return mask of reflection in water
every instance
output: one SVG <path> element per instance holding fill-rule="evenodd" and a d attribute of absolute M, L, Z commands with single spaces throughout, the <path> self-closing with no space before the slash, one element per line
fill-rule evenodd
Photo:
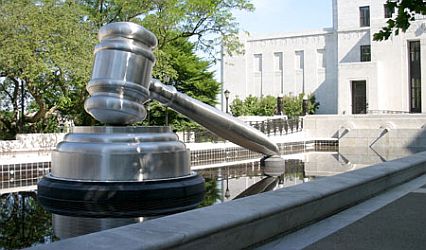
<path fill-rule="evenodd" d="M 376 138 L 369 146 L 371 149 L 375 143 L 380 140 L 383 136 L 389 132 L 389 128 L 382 128 L 380 132 Z"/>
<path fill-rule="evenodd" d="M 310 152 L 305 154 L 298 159 L 286 159 L 284 166 L 277 166 L 273 168 L 262 168 L 259 161 L 217 168 L 202 169 L 196 171 L 205 178 L 205 197 L 200 206 L 207 206 L 257 193 L 290 186 L 319 178 L 323 176 L 333 175 L 412 154 L 412 153 L 425 150 L 421 148 L 415 149 L 387 148 L 375 147 L 374 151 L 367 148 L 341 148 L 336 152 Z M 62 239 L 88 233 L 155 218 L 91 218 L 74 217 L 59 215 L 52 215 L 43 210 L 36 200 L 36 194 L 32 192 L 3 194 L 0 201 L 0 249 L 17 249 L 50 242 L 58 238 Z"/>
<path fill-rule="evenodd" d="M 273 190 L 277 185 L 279 178 L 279 177 L 268 176 L 254 184 L 235 197 L 234 199 L 237 199 L 265 192 Z"/>
<path fill-rule="evenodd" d="M 221 198 L 220 191 L 220 190 L 217 185 L 217 181 L 215 178 L 211 178 L 209 179 L 205 178 L 205 195 L 203 200 L 199 206 L 202 207 L 209 206 L 215 204 Z"/>
<path fill-rule="evenodd" d="M 42 244 L 52 242 L 55 238 L 53 233 L 51 219 L 51 215 L 42 208 L 37 201 L 35 192 L 22 192 L 18 193 L 3 194 L 0 199 L 0 248 L 9 249 L 18 249 L 38 244 Z"/>
<path fill-rule="evenodd" d="M 82 235 L 100 231 L 117 227 L 139 222 L 143 219 L 135 218 L 100 218 L 78 217 L 67 216 L 61 215 L 53 214 L 53 226 L 55 234 L 60 240 L 65 239 Z M 145 218 L 142 220 L 146 220 Z"/>
<path fill-rule="evenodd" d="M 228 166 L 220 168 L 213 168 L 197 170 L 198 174 L 202 175 L 208 182 L 217 183 L 210 186 L 212 191 L 207 191 L 205 198 L 205 204 L 212 204 L 243 197 L 268 190 L 272 190 L 299 184 L 316 179 L 358 169 L 378 163 L 395 159 L 410 155 L 417 152 L 425 151 L 425 148 L 412 148 L 406 149 L 402 148 L 376 147 L 374 150 L 370 148 L 359 148 L 350 147 L 346 148 L 339 148 L 338 151 L 314 152 L 308 152 L 303 155 L 301 159 L 290 159 L 286 160 L 284 166 L 272 168 L 262 168 L 259 161 Z M 276 184 L 273 178 L 266 177 L 271 176 L 277 179 Z"/>
<path fill-rule="evenodd" d="M 425 148 L 403 148 L 381 147 L 370 148 L 344 147 L 340 147 L 338 152 L 330 152 L 326 153 L 322 152 L 311 152 L 305 155 L 304 166 L 304 172 L 307 177 L 313 177 L 317 178 L 325 176 L 330 176 L 366 167 L 379 163 L 396 159 L 410 155 L 417 152 L 425 151 Z"/>
<path fill-rule="evenodd" d="M 304 173 L 304 164 L 302 160 L 294 159 L 285 160 L 285 165 L 268 168 L 261 167 L 260 161 L 237 164 L 220 168 L 210 168 L 195 171 L 206 179 L 206 191 L 204 200 L 202 205 L 209 205 L 235 199 L 284 187 L 290 186 L 308 181 Z"/>
<path fill-rule="evenodd" d="M 382 162 L 385 162 L 386 160 L 383 156 L 378 153 L 374 148 L 370 147 L 372 151 L 373 152 L 379 157 Z"/>

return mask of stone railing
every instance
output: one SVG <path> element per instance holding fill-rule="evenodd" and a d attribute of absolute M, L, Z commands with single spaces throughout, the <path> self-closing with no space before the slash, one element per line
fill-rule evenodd
<path fill-rule="evenodd" d="M 33 151 L 46 150 L 50 150 L 54 149 L 59 142 L 63 140 L 65 133 L 55 133 L 45 134 L 38 133 L 34 134 L 19 134 L 16 136 L 16 140 L 12 140 L 0 141 L 0 153 L 7 153 L 19 151 Z"/>
<path fill-rule="evenodd" d="M 7 153 L 21 151 L 28 151 L 53 150 L 59 142 L 63 140 L 65 133 L 48 133 L 44 134 L 40 133 L 35 133 L 33 134 L 19 134 L 16 136 L 16 140 L 10 140 L 0 141 L 0 153 Z M 302 131 L 303 127 L 303 122 L 302 118 L 286 119 L 288 118 L 276 118 L 274 119 L 270 119 L 258 121 L 246 121 L 247 124 L 270 136 L 283 135 Z M 213 142 L 224 141 L 223 139 L 203 128 L 200 129 L 177 132 L 179 139 L 185 142 Z"/>
<path fill-rule="evenodd" d="M 273 119 L 262 120 L 254 121 L 244 121 L 249 125 L 259 130 L 265 134 L 269 136 L 279 136 L 302 131 L 303 129 L 303 118 L 295 118 L 291 119 L 283 118 L 275 118 Z M 177 132 L 180 140 L 187 143 L 194 143 L 209 142 L 216 142 L 225 141 L 225 140 L 204 128 L 197 128 L 199 129 L 194 129 Z"/>
<path fill-rule="evenodd" d="M 367 113 L 370 114 L 380 114 L 378 115 L 383 114 L 409 114 L 409 112 L 405 111 L 389 110 L 368 110 Z"/>

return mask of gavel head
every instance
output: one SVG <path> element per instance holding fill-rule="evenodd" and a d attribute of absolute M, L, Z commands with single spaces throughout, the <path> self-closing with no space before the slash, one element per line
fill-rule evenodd
<path fill-rule="evenodd" d="M 151 73 L 155 60 L 152 50 L 157 44 L 157 40 L 154 34 L 142 27 L 133 23 L 119 22 L 106 25 L 101 28 L 98 35 L 100 42 L 95 49 L 95 58 L 93 68 L 92 77 L 86 87 L 90 96 L 85 102 L 84 107 L 86 111 L 97 120 L 104 123 L 112 125 L 124 125 L 143 120 L 146 116 L 146 110 L 143 104 L 150 98 L 149 87 L 151 79 Z"/>

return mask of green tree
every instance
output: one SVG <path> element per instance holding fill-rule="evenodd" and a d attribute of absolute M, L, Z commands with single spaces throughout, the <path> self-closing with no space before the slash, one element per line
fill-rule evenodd
<path fill-rule="evenodd" d="M 51 127 L 52 117 L 61 110 L 73 117 L 84 114 L 82 101 L 86 95 L 85 85 L 90 75 L 92 60 L 93 48 L 95 43 L 94 28 L 83 19 L 88 15 L 74 1 L 44 0 L 4 0 L 0 6 L 0 87 L 1 97 L 6 99 L 2 104 L 0 126 L 6 128 L 9 134 L 15 134 L 20 131 L 24 122 L 31 133 L 38 129 Z M 24 106 L 25 116 L 21 112 Z"/>
<path fill-rule="evenodd" d="M 237 97 L 234 99 L 230 106 L 230 110 L 232 115 L 237 117 L 246 115 L 247 113 L 246 108 L 243 101 Z"/>
<path fill-rule="evenodd" d="M 386 40 L 393 34 L 398 35 L 400 31 L 405 32 L 410 26 L 411 22 L 416 21 L 416 14 L 426 15 L 426 2 L 422 0 L 387 0 L 386 4 L 386 8 L 392 10 L 397 9 L 396 14 L 394 18 L 388 18 L 387 25 L 378 32 L 373 35 L 373 40 L 378 41 Z"/>
<path fill-rule="evenodd" d="M 255 96 L 250 95 L 244 100 L 244 104 L 246 112 L 244 115 L 257 115 L 257 112 L 259 104 L 259 98 Z"/>
<path fill-rule="evenodd" d="M 209 62 L 193 58 L 196 50 L 203 50 L 213 55 L 218 44 L 223 42 L 230 53 L 239 49 L 238 36 L 238 27 L 232 14 L 232 10 L 239 9 L 252 10 L 253 6 L 246 0 L 158 0 L 154 1 L 102 0 L 3 0 L 0 9 L 0 98 L 5 97 L 6 101 L 1 101 L 0 128 L 7 133 L 2 137 L 10 137 L 19 132 L 22 124 L 26 124 L 27 132 L 38 131 L 48 131 L 57 126 L 57 120 L 53 118 L 56 113 L 72 118 L 76 125 L 89 125 L 95 122 L 83 111 L 83 104 L 87 94 L 84 87 L 90 77 L 93 49 L 96 42 L 95 37 L 99 27 L 107 23 L 118 21 L 130 21 L 141 24 L 155 33 L 159 40 L 159 46 L 154 52 L 157 58 L 154 70 L 154 76 L 165 82 L 173 83 L 177 89 L 210 104 L 214 104 L 215 96 L 218 90 L 217 85 L 208 69 Z M 20 118 L 21 99 L 25 99 L 25 118 Z M 183 119 L 181 125 L 188 121 Z M 181 62 L 175 58 L 180 56 Z M 162 113 L 167 110 L 163 108 Z"/>
<path fill-rule="evenodd" d="M 260 97 L 258 108 L 256 112 L 258 115 L 263 116 L 271 116 L 275 115 L 277 106 L 277 102 L 275 97 L 268 95 L 268 96 L 261 98 Z"/>
<path fill-rule="evenodd" d="M 272 96 L 268 96 L 260 98 L 250 95 L 243 101 L 238 98 L 234 99 L 230 106 L 231 113 L 235 116 L 247 116 L 251 115 L 256 116 L 271 116 L 275 114 L 276 108 L 276 98 Z"/>
<path fill-rule="evenodd" d="M 283 107 L 284 113 L 290 118 L 301 116 L 303 112 L 303 100 L 304 94 L 302 93 L 297 96 L 284 96 L 283 99 L 284 104 Z M 316 101 L 315 95 L 311 94 L 307 96 L 308 102 L 307 110 L 308 114 L 314 114 L 319 107 L 320 103 Z"/>
<path fill-rule="evenodd" d="M 302 114 L 302 106 L 303 96 L 299 95 L 297 96 L 284 96 L 283 99 L 283 106 L 284 114 L 291 118 L 299 116 Z"/>
<path fill-rule="evenodd" d="M 216 96 L 220 90 L 220 85 L 214 78 L 213 72 L 209 71 L 210 63 L 197 56 L 194 51 L 194 45 L 185 39 L 180 39 L 172 42 L 163 48 L 162 52 L 168 57 L 168 64 L 173 71 L 173 78 L 164 74 L 162 67 L 154 67 L 153 76 L 160 79 L 165 83 L 175 86 L 177 90 L 212 106 L 216 104 Z M 159 104 L 153 100 L 149 106 L 150 114 L 149 125 L 163 125 L 167 115 L 168 122 L 176 129 L 181 130 L 187 128 L 193 128 L 197 126 L 187 118 Z"/>
<path fill-rule="evenodd" d="M 307 110 L 308 114 L 315 114 L 318 109 L 319 109 L 320 103 L 316 101 L 316 98 L 314 94 L 310 94 L 309 96 L 308 94 L 308 105 Z"/>
<path fill-rule="evenodd" d="M 153 32 L 157 37 L 159 42 L 158 46 L 160 50 L 169 43 L 182 38 L 191 38 L 195 43 L 197 50 L 203 50 L 214 57 L 216 55 L 215 50 L 223 43 L 227 49 L 228 54 L 239 50 L 241 46 L 238 39 L 239 28 L 231 11 L 238 10 L 242 10 L 251 11 L 255 9 L 249 0 L 142 0 L 138 1 L 120 0 L 78 0 L 79 3 L 87 8 L 91 13 L 91 17 L 100 25 L 118 21 L 130 21 L 141 24 Z"/>
<path fill-rule="evenodd" d="M 165 83 L 174 85 L 177 90 L 206 103 L 212 105 L 216 104 L 216 96 L 219 90 L 219 85 L 214 79 L 213 74 L 209 70 L 209 62 L 201 59 L 195 55 L 195 51 L 203 51 L 214 61 L 217 54 L 215 50 L 223 44 L 229 54 L 238 51 L 241 47 L 238 38 L 239 28 L 232 13 L 234 9 L 253 11 L 253 5 L 247 0 L 181 0 L 137 1 L 107 0 L 101 1 L 83 0 L 79 2 L 90 11 L 94 20 L 101 25 L 115 21 L 131 21 L 142 25 L 154 33 L 158 39 L 158 48 L 154 51 L 157 59 L 152 75 Z M 163 125 L 166 120 L 178 130 L 189 127 L 197 127 L 190 120 L 155 102 L 151 102 L 149 118 L 144 124 L 157 125 Z"/>

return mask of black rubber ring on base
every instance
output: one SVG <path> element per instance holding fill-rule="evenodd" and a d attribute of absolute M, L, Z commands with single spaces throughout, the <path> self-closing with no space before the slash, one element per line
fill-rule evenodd
<path fill-rule="evenodd" d="M 204 195 L 204 179 L 198 175 L 194 175 L 183 178 L 161 180 L 157 181 L 125 182 L 93 182 L 71 181 L 57 179 L 46 176 L 38 183 L 38 190 L 37 195 L 40 202 L 47 211 L 57 214 L 86 217 L 129 217 L 152 216 L 174 213 L 183 211 L 197 207 L 203 199 Z"/>

